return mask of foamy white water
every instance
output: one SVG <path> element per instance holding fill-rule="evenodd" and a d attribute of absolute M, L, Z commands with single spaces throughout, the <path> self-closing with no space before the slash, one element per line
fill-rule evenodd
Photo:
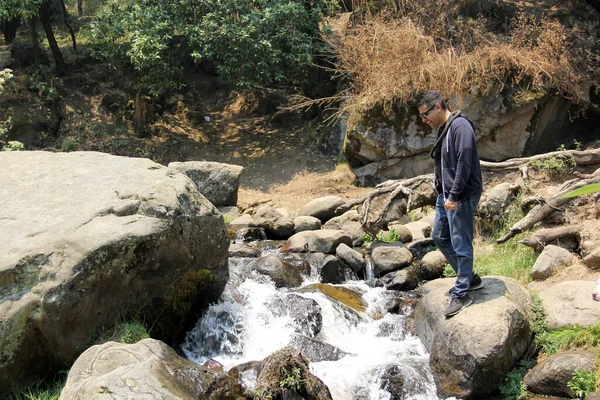
<path fill-rule="evenodd" d="M 269 278 L 248 270 L 252 260 L 231 259 L 230 266 L 231 280 L 221 302 L 211 307 L 193 330 L 189 332 L 182 347 L 190 360 L 200 363 L 212 358 L 221 363 L 228 369 L 244 362 L 262 360 L 274 352 L 288 345 L 295 332 L 292 319 L 288 316 L 274 316 L 270 302 L 286 293 L 294 293 L 317 302 L 321 310 L 322 328 L 315 338 L 334 346 L 350 354 L 336 361 L 310 362 L 310 371 L 324 381 L 335 400 L 375 400 L 392 399 L 390 392 L 382 388 L 382 376 L 395 366 L 402 371 L 404 399 L 437 399 L 433 378 L 428 365 L 428 355 L 420 340 L 405 331 L 405 316 L 385 312 L 386 297 L 390 293 L 381 288 L 371 288 L 359 280 L 340 285 L 360 293 L 367 306 L 365 312 L 357 312 L 321 293 L 301 293 L 284 289 L 277 290 Z"/>

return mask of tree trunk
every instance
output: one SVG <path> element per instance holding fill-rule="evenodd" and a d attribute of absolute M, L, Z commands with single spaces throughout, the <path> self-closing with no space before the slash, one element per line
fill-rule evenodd
<path fill-rule="evenodd" d="M 150 98 L 138 92 L 136 96 L 135 108 L 134 112 L 133 123 L 134 129 L 138 136 L 139 137 L 146 137 L 149 135 L 148 128 L 148 124 L 153 121 L 154 115 L 154 108 Z"/>
<path fill-rule="evenodd" d="M 64 64 L 64 59 L 60 50 L 57 43 L 51 27 L 49 15 L 49 5 L 48 0 L 44 0 L 40 9 L 39 16 L 43 27 L 51 50 L 57 67 L 62 67 Z"/>
<path fill-rule="evenodd" d="M 29 26 L 32 43 L 34 56 L 34 60 L 35 64 L 39 65 L 47 58 L 43 56 L 42 50 L 39 45 L 39 36 L 37 31 L 36 22 L 36 18 L 35 16 L 29 19 Z"/>
<path fill-rule="evenodd" d="M 6 44 L 11 44 L 16 36 L 17 30 L 20 24 L 20 18 L 15 18 L 9 21 L 5 19 L 0 22 L 0 29 L 4 36 Z"/>
<path fill-rule="evenodd" d="M 70 17 L 67 10 L 65 5 L 64 0 L 61 0 L 61 3 L 63 11 L 63 16 L 65 24 L 69 30 L 72 41 L 73 51 L 77 54 L 77 50 L 76 39 L 74 31 L 71 26 L 69 22 Z"/>
<path fill-rule="evenodd" d="M 77 0 L 77 8 L 78 16 L 81 17 L 84 15 L 83 4 L 83 0 Z"/>

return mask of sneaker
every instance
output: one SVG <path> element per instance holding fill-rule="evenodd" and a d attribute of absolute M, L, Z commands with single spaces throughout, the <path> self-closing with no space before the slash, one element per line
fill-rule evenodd
<path fill-rule="evenodd" d="M 474 275 L 471 281 L 470 282 L 470 286 L 468 290 L 469 291 L 479 290 L 483 288 L 484 286 L 482 280 L 478 274 L 474 274 Z"/>
<path fill-rule="evenodd" d="M 452 298 L 449 304 L 444 313 L 445 317 L 450 317 L 455 315 L 465 308 L 473 304 L 473 300 L 467 295 L 463 296 L 465 297 L 459 298 Z"/>
<path fill-rule="evenodd" d="M 469 289 L 466 290 L 470 291 L 479 290 L 483 288 L 484 286 L 483 282 L 479 275 L 478 274 L 474 274 L 474 276 L 471 281 Z M 455 287 L 451 287 L 453 288 L 450 288 L 447 294 L 447 295 L 452 296 L 453 292 L 455 291 Z"/>

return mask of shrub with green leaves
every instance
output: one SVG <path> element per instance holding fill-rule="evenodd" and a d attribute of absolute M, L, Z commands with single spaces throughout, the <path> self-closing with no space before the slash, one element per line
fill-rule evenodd
<path fill-rule="evenodd" d="M 377 235 L 376 239 L 382 242 L 391 243 L 397 242 L 401 241 L 401 238 L 397 231 L 396 232 L 393 228 L 386 232 L 382 231 Z"/>
<path fill-rule="evenodd" d="M 3 146 L 2 150 L 5 151 L 21 151 L 25 149 L 24 144 L 18 141 L 9 141 L 8 143 Z"/>
<path fill-rule="evenodd" d="M 568 386 L 571 390 L 574 396 L 579 399 L 583 399 L 590 393 L 595 391 L 596 381 L 596 377 L 595 373 L 584 369 L 576 369 L 574 373 L 573 378 L 568 382 Z"/>
<path fill-rule="evenodd" d="M 281 371 L 282 379 L 280 383 L 280 387 L 283 388 L 288 389 L 294 392 L 302 392 L 304 389 L 305 381 L 302 377 L 302 370 L 298 367 L 293 367 L 289 368 L 282 367 Z"/>
<path fill-rule="evenodd" d="M 532 161 L 528 164 L 536 170 L 540 171 L 544 171 L 551 175 L 561 175 L 573 169 L 576 165 L 575 159 L 571 156 L 563 155 L 557 155 L 545 159 Z"/>
<path fill-rule="evenodd" d="M 132 65 L 139 73 L 141 82 L 152 95 L 159 95 L 179 87 L 179 77 L 186 56 L 197 62 L 207 60 L 215 63 L 218 74 L 240 89 L 249 89 L 266 86 L 295 86 L 305 82 L 308 69 L 313 64 L 313 56 L 322 50 L 324 43 L 320 40 L 321 28 L 325 15 L 331 12 L 336 2 L 329 0 L 313 0 L 309 2 L 298 0 L 187 0 L 183 1 L 167 0 L 120 0 L 108 4 L 97 16 L 91 26 L 90 39 L 96 56 L 107 61 L 121 60 Z"/>
<path fill-rule="evenodd" d="M 517 366 L 508 373 L 503 382 L 499 387 L 503 399 L 512 400 L 524 399 L 528 397 L 527 387 L 523 379 L 528 370 L 533 364 L 531 360 L 524 359 L 519 362 Z"/>

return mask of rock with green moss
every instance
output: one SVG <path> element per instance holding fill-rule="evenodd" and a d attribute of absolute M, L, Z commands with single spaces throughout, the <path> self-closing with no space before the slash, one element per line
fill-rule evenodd
<path fill-rule="evenodd" d="M 178 338 L 195 323 L 204 305 L 217 300 L 228 278 L 227 260 L 228 238 L 222 216 L 197 190 L 194 184 L 185 175 L 146 159 L 120 157 L 91 152 L 58 153 L 38 152 L 0 152 L 0 168 L 4 176 L 0 187 L 0 231 L 5 233 L 0 245 L 0 392 L 8 387 L 10 382 L 70 364 L 90 345 L 99 329 L 110 327 L 125 314 L 136 315 L 154 323 L 151 335 L 170 341 Z"/>
<path fill-rule="evenodd" d="M 590 351 L 582 349 L 578 350 L 567 351 L 552 355 L 544 359 L 531 369 L 524 377 L 524 381 L 527 386 L 527 390 L 533 393 L 541 395 L 578 398 L 569 386 L 569 383 L 573 378 L 575 371 L 585 370 L 590 372 L 593 378 L 596 367 L 596 355 Z M 596 381 L 594 376 L 592 382 Z"/>
<path fill-rule="evenodd" d="M 255 388 L 248 391 L 249 397 L 256 399 L 301 398 L 309 400 L 325 400 L 332 399 L 329 389 L 321 380 L 310 372 L 308 359 L 302 355 L 300 351 L 289 346 L 277 351 L 266 358 L 262 361 Z"/>
<path fill-rule="evenodd" d="M 219 400 L 243 400 L 240 384 L 233 378 L 221 371 L 210 370 L 206 367 L 196 364 L 177 355 L 175 351 L 164 343 L 153 339 L 145 339 L 135 344 L 122 344 L 111 342 L 91 347 L 80 356 L 71 368 L 64 388 L 59 400 L 102 399 L 111 398 L 146 399 L 196 399 Z"/>

